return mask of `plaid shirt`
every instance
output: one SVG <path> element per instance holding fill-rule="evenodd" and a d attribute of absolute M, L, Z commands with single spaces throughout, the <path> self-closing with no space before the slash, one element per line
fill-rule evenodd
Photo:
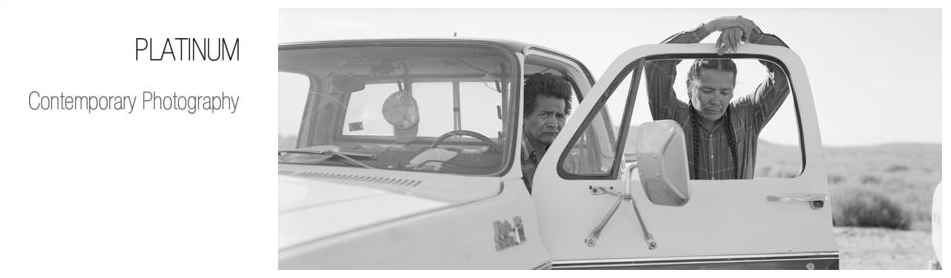
<path fill-rule="evenodd" d="M 702 125 L 695 130 L 690 126 L 690 106 L 676 98 L 673 86 L 677 73 L 675 69 L 680 60 L 660 60 L 647 62 L 645 66 L 650 109 L 654 120 L 673 119 L 684 129 L 691 179 L 734 179 L 733 159 L 724 120 L 730 120 L 734 130 L 739 171 L 737 176 L 741 179 L 753 179 L 757 145 L 759 133 L 783 103 L 790 90 L 785 72 L 777 66 L 768 62 L 760 62 L 767 67 L 769 75 L 761 82 L 753 93 L 739 98 L 733 99 L 730 104 L 730 118 L 723 117 L 715 123 L 714 127 L 708 130 Z M 693 31 L 679 33 L 667 39 L 662 43 L 697 43 L 710 34 L 702 26 Z M 778 37 L 770 34 L 754 34 L 749 41 L 759 44 L 777 45 L 787 47 Z M 694 145 L 699 146 L 699 159 L 694 159 Z M 698 132 L 700 142 L 694 142 L 694 132 Z M 696 167 L 698 176 L 694 176 Z"/>
<path fill-rule="evenodd" d="M 521 148 L 521 157 L 523 176 L 523 180 L 525 183 L 529 192 L 531 192 L 532 184 L 532 179 L 538 164 L 547 149 L 545 150 L 536 150 L 528 138 L 528 134 L 525 134 L 523 129 L 522 145 Z"/>

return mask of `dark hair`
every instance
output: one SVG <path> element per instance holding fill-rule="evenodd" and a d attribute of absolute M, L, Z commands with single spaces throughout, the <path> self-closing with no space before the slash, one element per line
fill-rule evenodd
<path fill-rule="evenodd" d="M 572 93 L 571 86 L 563 77 L 555 75 L 551 73 L 537 73 L 529 76 L 526 80 L 524 88 L 524 102 L 523 106 L 525 115 L 531 114 L 535 106 L 535 100 L 537 95 L 544 95 L 565 100 L 565 114 L 570 114 L 571 108 Z"/>
<path fill-rule="evenodd" d="M 697 179 L 699 175 L 698 164 L 699 166 L 700 153 L 699 149 L 701 145 L 700 141 L 702 137 L 699 134 L 700 126 L 698 118 L 699 116 L 696 112 L 691 103 L 689 105 L 692 136 L 693 154 L 691 179 Z M 731 153 L 733 159 L 734 175 L 733 179 L 739 179 L 739 175 L 737 145 L 735 134 L 730 115 L 730 106 L 727 106 L 725 114 L 721 119 L 725 121 L 725 128 L 728 135 L 728 143 Z"/>
<path fill-rule="evenodd" d="M 689 85 L 689 81 L 695 80 L 700 78 L 700 71 L 704 69 L 708 69 L 721 71 L 725 71 L 733 73 L 733 79 L 734 85 L 736 80 L 737 70 L 736 64 L 734 63 L 732 59 L 696 59 L 689 69 L 687 81 Z"/>
<path fill-rule="evenodd" d="M 730 59 L 697 59 L 691 66 L 688 74 L 687 83 L 700 78 L 700 71 L 704 69 L 723 71 L 733 73 L 733 82 L 736 83 L 737 68 L 735 63 Z M 693 143 L 693 169 L 691 178 L 694 179 L 698 178 L 699 152 L 700 142 L 698 114 L 692 104 L 692 99 L 688 101 L 690 113 L 690 118 Z M 725 127 L 728 137 L 728 143 L 733 160 L 734 172 L 734 179 L 739 179 L 739 172 L 737 156 L 737 146 L 735 132 L 732 125 L 730 108 L 728 104 L 725 114 L 721 119 L 726 120 Z"/>

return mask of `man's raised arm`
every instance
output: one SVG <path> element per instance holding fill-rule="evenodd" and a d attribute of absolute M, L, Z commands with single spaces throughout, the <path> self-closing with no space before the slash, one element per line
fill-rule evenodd
<path fill-rule="evenodd" d="M 654 120 L 666 119 L 685 120 L 689 112 L 687 104 L 677 99 L 673 88 L 673 84 L 676 78 L 676 66 L 680 60 L 661 60 L 659 61 L 650 61 L 645 63 L 649 104 Z M 747 34 L 751 34 L 760 31 L 754 22 L 741 16 L 724 16 L 712 20 L 695 28 L 694 30 L 681 32 L 666 39 L 661 43 L 698 43 L 714 32 L 721 32 L 732 28 L 736 28 Z M 733 48 L 739 41 L 733 41 Z"/>
<path fill-rule="evenodd" d="M 757 131 L 762 129 L 769 121 L 785 100 L 789 93 L 790 89 L 787 76 L 781 67 L 771 62 L 762 60 L 759 62 L 767 68 L 768 73 L 767 77 L 761 82 L 753 93 L 739 100 L 739 105 L 749 105 L 752 111 L 751 120 Z M 750 36 L 749 41 L 751 43 L 788 47 L 781 39 L 774 35 L 754 31 Z"/>
<path fill-rule="evenodd" d="M 681 118 L 685 119 L 688 112 L 686 103 L 677 99 L 673 86 L 677 75 L 676 66 L 681 60 L 656 60 L 645 62 L 645 69 L 649 106 L 654 120 L 669 119 L 677 120 Z M 683 31 L 665 39 L 662 43 L 698 43 L 711 33 L 706 24 L 699 26 L 691 31 Z"/>

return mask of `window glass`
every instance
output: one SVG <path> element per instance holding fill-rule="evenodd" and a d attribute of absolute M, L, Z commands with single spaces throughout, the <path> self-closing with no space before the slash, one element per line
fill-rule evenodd
<path fill-rule="evenodd" d="M 437 46 L 421 45 L 346 45 L 310 48 L 286 47 L 279 50 L 279 148 L 278 163 L 347 167 L 374 168 L 380 170 L 416 171 L 479 175 L 502 175 L 514 156 L 515 117 L 499 117 L 503 111 L 518 111 L 508 106 L 517 70 L 513 57 L 495 48 L 480 46 Z"/>
<path fill-rule="evenodd" d="M 310 85 L 308 78 L 301 74 L 286 72 L 279 72 L 279 95 L 278 99 L 280 107 L 285 108 L 279 111 L 279 150 L 290 149 L 296 148 L 297 142 L 297 136 L 300 126 L 305 103 Z"/>
<path fill-rule="evenodd" d="M 525 66 L 525 78 L 538 73 L 549 73 L 563 78 L 571 84 L 571 90 L 572 98 L 570 102 L 570 113 L 566 117 L 565 122 L 569 120 L 576 110 L 580 101 L 583 96 L 577 91 L 579 87 L 576 80 L 583 80 L 584 77 L 579 73 L 572 74 L 573 70 L 567 70 L 568 66 L 552 60 L 538 60 L 536 61 L 529 61 Z M 529 58 L 540 59 L 538 56 Z"/>
<path fill-rule="evenodd" d="M 590 121 L 586 122 L 576 140 L 571 145 L 560 164 L 563 173 L 570 174 L 565 178 L 578 177 L 608 177 L 613 169 L 620 124 L 622 122 L 624 109 L 629 93 L 632 78 L 632 74 L 630 70 L 611 91 L 605 93 L 610 95 L 604 105 L 592 112 L 596 113 Z"/>
<path fill-rule="evenodd" d="M 526 59 L 524 74 L 525 79 L 535 74 L 551 74 L 559 77 L 565 80 L 569 83 L 572 97 L 568 104 L 568 113 L 564 119 L 566 123 L 576 114 L 583 92 L 578 90 L 586 89 L 590 86 L 584 74 L 572 63 L 542 55 L 529 55 Z M 581 164 L 579 155 L 569 156 L 571 168 L 576 171 L 580 167 L 589 167 L 590 165 Z M 560 154 L 554 154 L 549 152 L 544 156 L 557 156 Z M 562 133 L 557 136 L 572 136 L 572 134 L 566 134 Z"/>
<path fill-rule="evenodd" d="M 501 131 L 502 119 L 499 113 L 501 109 L 501 93 L 492 88 L 488 88 L 481 82 L 458 82 L 460 94 L 459 111 L 460 129 L 474 131 L 492 138 L 498 138 Z M 423 82 L 412 84 L 412 93 L 418 104 L 420 120 L 419 125 L 419 136 L 437 137 L 450 130 L 454 130 L 454 122 L 453 83 L 445 82 Z M 362 124 L 362 129 L 352 129 L 349 125 L 345 125 L 342 131 L 343 135 L 374 135 L 383 136 L 392 134 L 394 128 L 384 119 L 381 108 L 386 99 L 391 94 L 399 90 L 395 83 L 387 84 L 368 84 L 363 91 L 353 93 L 348 103 L 354 107 L 347 110 L 345 123 L 358 123 Z"/>
<path fill-rule="evenodd" d="M 799 128 L 792 92 L 781 67 L 771 62 L 754 59 L 711 59 L 732 61 L 736 69 L 735 82 L 729 82 L 733 74 L 719 76 L 708 69 L 701 69 L 699 79 L 690 79 L 698 96 L 689 108 L 688 86 L 689 72 L 695 59 L 675 60 L 668 59 L 648 61 L 640 82 L 631 123 L 632 127 L 625 153 L 628 157 L 635 151 L 631 148 L 636 127 L 648 121 L 663 119 L 672 119 L 678 122 L 684 130 L 691 177 L 697 179 L 768 178 L 795 178 L 802 172 L 803 162 Z M 729 103 L 734 133 L 730 134 L 724 122 L 711 119 L 725 116 L 725 103 Z M 666 66 L 675 63 L 676 75 L 672 80 L 665 81 Z M 708 124 L 693 125 L 690 117 L 707 120 Z M 770 68 L 778 73 L 770 80 Z M 676 98 L 670 99 L 663 98 L 667 94 L 674 94 Z M 656 95 L 648 94 L 651 89 L 659 91 Z M 650 102 L 658 102 L 652 111 Z M 659 67 L 657 71 L 650 71 L 655 64 Z M 732 84 L 732 98 L 727 92 Z M 697 101 L 707 104 L 697 108 Z M 695 165 L 702 165 L 695 173 Z M 700 113 L 690 113 L 691 108 Z M 728 81 L 724 83 L 716 83 L 722 80 Z M 735 154 L 737 163 L 733 164 Z M 734 167 L 741 170 L 733 172 Z"/>
<path fill-rule="evenodd" d="M 800 134 L 793 95 L 789 95 L 784 101 L 773 117 L 760 133 L 754 173 L 754 178 L 791 178 L 799 176 L 803 170 L 803 153 L 800 140 Z"/>
<path fill-rule="evenodd" d="M 385 136 L 393 133 L 393 127 L 385 119 L 381 108 L 384 102 L 390 94 L 399 91 L 398 86 L 394 83 L 383 83 L 381 84 L 367 84 L 363 90 L 351 94 L 348 103 L 343 127 L 342 134 L 347 135 L 370 135 Z M 419 92 L 413 95 L 419 100 Z M 424 109 L 420 108 L 420 114 L 423 114 Z"/>
<path fill-rule="evenodd" d="M 501 137 L 502 117 L 502 93 L 495 88 L 496 83 L 478 82 L 459 82 L 459 88 L 461 92 L 460 99 L 461 129 L 470 130 L 497 139 Z"/>

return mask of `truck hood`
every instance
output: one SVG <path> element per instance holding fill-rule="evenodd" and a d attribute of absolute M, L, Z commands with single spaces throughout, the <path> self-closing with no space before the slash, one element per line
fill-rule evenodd
<path fill-rule="evenodd" d="M 497 190 L 486 190 L 471 192 L 467 198 L 463 198 L 456 192 L 443 196 L 426 189 L 426 183 L 444 183 L 440 181 L 417 179 L 412 186 L 399 186 L 369 182 L 355 182 L 351 180 L 338 180 L 317 178 L 304 175 L 288 175 L 288 171 L 283 171 L 279 176 L 279 249 L 285 248 L 341 234 L 353 230 L 441 209 L 472 200 L 485 198 L 497 194 Z"/>

